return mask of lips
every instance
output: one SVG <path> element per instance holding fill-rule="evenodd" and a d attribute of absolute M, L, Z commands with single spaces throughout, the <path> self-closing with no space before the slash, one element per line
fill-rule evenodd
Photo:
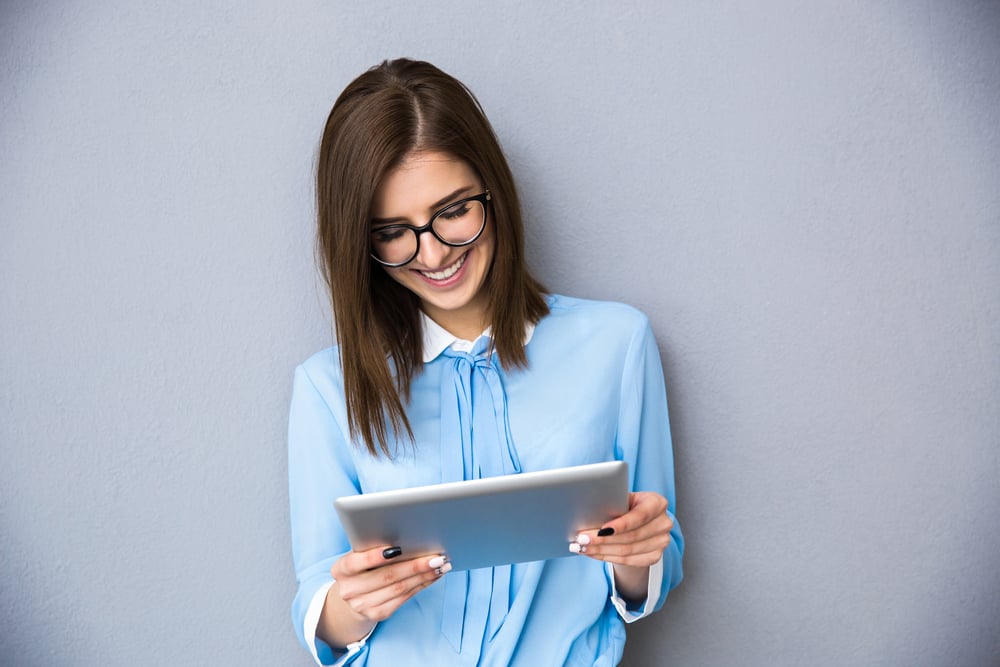
<path fill-rule="evenodd" d="M 419 273 L 430 280 L 439 281 L 443 281 L 448 279 L 455 275 L 462 267 L 467 257 L 467 252 L 461 255 L 453 264 L 438 271 L 433 272 L 425 271 L 419 271 Z"/>

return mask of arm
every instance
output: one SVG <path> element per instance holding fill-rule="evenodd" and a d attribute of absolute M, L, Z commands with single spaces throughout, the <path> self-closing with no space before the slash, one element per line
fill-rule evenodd
<path fill-rule="evenodd" d="M 325 598 L 332 583 L 331 568 L 338 558 L 350 552 L 350 545 L 340 526 L 333 504 L 336 497 L 360 492 L 356 472 L 347 447 L 346 438 L 335 413 L 341 411 L 337 404 L 339 396 L 331 380 L 323 374 L 317 377 L 318 387 L 304 365 L 296 370 L 289 419 L 288 449 L 290 516 L 293 557 L 298 589 L 292 608 L 293 625 L 300 641 L 320 664 L 331 664 L 341 656 L 317 634 L 317 625 Z"/>
<path fill-rule="evenodd" d="M 647 320 L 643 316 L 629 347 L 622 378 L 616 449 L 616 456 L 629 462 L 631 481 L 630 509 L 626 514 L 603 526 L 614 533 L 599 536 L 597 531 L 582 533 L 574 544 L 582 553 L 610 564 L 614 585 L 620 596 L 630 603 L 644 603 L 641 616 L 656 610 L 662 606 L 667 594 L 682 578 L 683 537 L 672 511 L 675 501 L 673 457 L 664 380 L 659 354 Z M 651 591 L 649 583 L 659 584 Z"/>
<path fill-rule="evenodd" d="M 377 622 L 387 619 L 405 602 L 452 568 L 441 555 L 407 555 L 387 545 L 363 552 L 354 552 L 342 530 L 333 503 L 337 497 L 361 492 L 347 437 L 340 424 L 345 423 L 339 385 L 334 378 L 321 374 L 314 380 L 303 366 L 296 371 L 289 423 L 289 487 L 293 552 L 299 588 L 292 610 L 293 622 L 300 640 L 320 664 L 342 664 L 361 650 Z"/>

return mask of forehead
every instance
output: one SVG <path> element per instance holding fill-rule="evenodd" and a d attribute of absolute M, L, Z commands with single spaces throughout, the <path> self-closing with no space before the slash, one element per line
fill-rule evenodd
<path fill-rule="evenodd" d="M 398 217 L 407 217 L 426 214 L 445 197 L 462 188 L 469 187 L 476 188 L 481 185 L 474 171 L 468 163 L 444 153 L 423 151 L 408 154 L 399 165 L 387 173 L 377 187 L 372 204 L 372 215 L 379 218 Z M 466 194 L 478 194 L 478 192 L 470 192 Z"/>

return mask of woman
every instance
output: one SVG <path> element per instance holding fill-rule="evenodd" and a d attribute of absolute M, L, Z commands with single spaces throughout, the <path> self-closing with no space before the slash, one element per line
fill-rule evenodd
<path fill-rule="evenodd" d="M 681 577 L 682 535 L 669 508 L 674 500 L 672 453 L 661 364 L 646 317 L 628 306 L 547 295 L 525 267 L 521 213 L 513 178 L 491 128 L 475 98 L 461 83 L 427 63 L 396 59 L 364 73 L 341 93 L 327 121 L 318 159 L 318 238 L 339 344 L 310 358 L 296 371 L 289 430 L 289 475 L 294 559 L 299 586 L 292 617 L 301 641 L 321 664 L 404 665 L 617 665 L 625 640 L 624 624 L 657 610 Z M 632 488 L 627 513 L 567 545 L 578 556 L 449 574 L 447 554 L 405 554 L 394 544 L 354 553 L 332 509 L 334 498 L 344 495 L 613 460 L 628 461 Z"/>

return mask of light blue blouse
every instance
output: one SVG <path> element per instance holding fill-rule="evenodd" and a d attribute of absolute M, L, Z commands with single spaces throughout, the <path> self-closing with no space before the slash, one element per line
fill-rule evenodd
<path fill-rule="evenodd" d="M 413 381 L 407 412 L 416 439 L 396 441 L 392 458 L 372 456 L 349 436 L 338 348 L 331 348 L 313 356 L 296 370 L 289 426 L 289 468 L 293 559 L 299 586 L 292 608 L 293 623 L 301 641 L 320 663 L 397 667 L 439 665 L 617 665 L 622 655 L 625 637 L 624 624 L 657 610 L 682 577 L 683 538 L 677 520 L 661 562 L 651 570 L 649 597 L 640 609 L 627 609 L 614 590 L 611 567 L 582 555 L 450 574 L 419 593 L 347 651 L 336 651 L 314 636 L 324 594 L 332 583 L 330 568 L 350 547 L 333 508 L 334 498 L 344 495 L 613 460 L 628 461 L 631 489 L 659 492 L 669 500 L 669 512 L 676 511 L 671 442 L 661 361 L 646 316 L 629 306 L 550 295 L 547 299 L 551 312 L 536 325 L 526 346 L 528 368 L 506 371 L 489 351 L 485 335 L 463 350 L 460 344 L 425 350 L 426 362 Z"/>

